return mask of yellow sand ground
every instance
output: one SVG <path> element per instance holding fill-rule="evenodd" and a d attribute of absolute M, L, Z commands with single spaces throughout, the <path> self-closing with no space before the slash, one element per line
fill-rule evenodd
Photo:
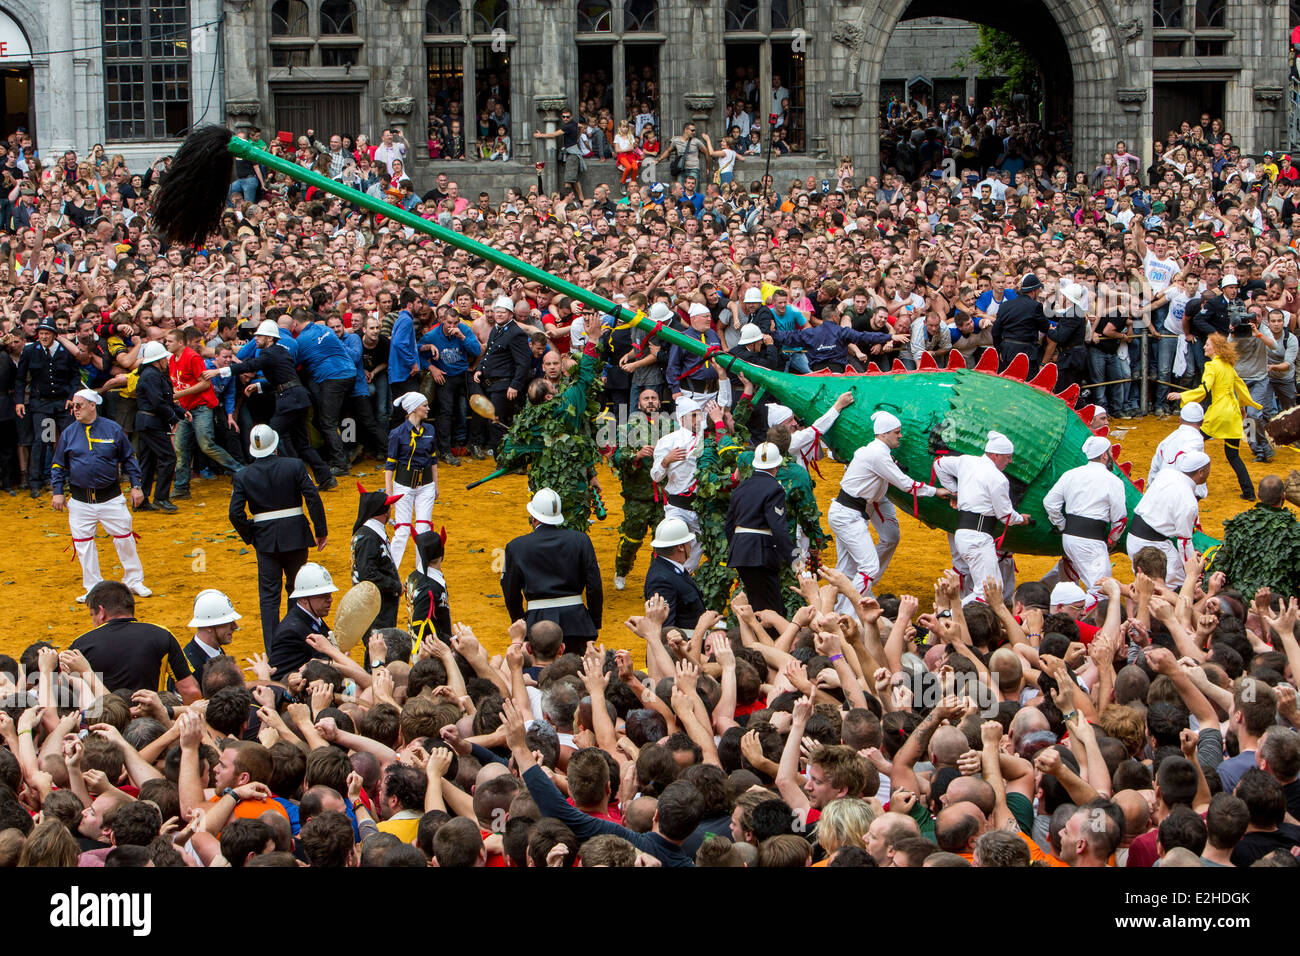
<path fill-rule="evenodd" d="M 227 519 L 229 481 L 194 479 L 192 500 L 180 502 L 178 514 L 142 513 L 135 520 L 147 583 L 155 595 L 136 604 L 139 618 L 167 627 L 185 643 L 194 595 L 205 587 L 224 589 L 244 616 L 229 652 L 241 658 L 260 649 L 255 555 L 235 534 Z M 526 479 L 513 475 L 466 492 L 465 484 L 490 472 L 491 462 L 469 462 L 458 468 L 442 466 L 434 525 L 445 525 L 449 535 L 445 567 L 454 619 L 468 624 L 492 652 L 503 650 L 508 622 L 498 582 L 502 550 L 513 537 L 528 532 Z M 90 626 L 89 615 L 74 599 L 82 592 L 79 566 L 72 557 L 66 515 L 53 512 L 47 496 L 36 502 L 21 492 L 19 497 L 0 496 L 0 518 L 8 539 L 0 554 L 0 584 L 9 622 L 0 633 L 0 651 L 16 656 L 30 642 L 46 638 L 62 648 Z M 622 506 L 617 477 L 606 468 L 601 474 L 609 516 L 591 526 L 591 534 L 606 581 L 602 639 L 608 647 L 630 647 L 638 661 L 644 661 L 643 645 L 623 624 L 630 615 L 642 612 L 641 585 L 649 556 L 648 547 L 641 553 L 624 592 L 613 590 L 612 572 Z M 901 548 L 880 587 L 883 591 L 916 593 L 926 605 L 934 580 L 950 562 L 944 535 L 903 514 Z M 383 486 L 377 466 L 364 461 L 324 497 L 329 523 L 329 545 L 312 560 L 321 560 L 344 590 L 349 584 L 349 537 L 356 513 L 356 478 L 370 489 Z M 1202 503 L 1202 526 L 1207 533 L 1221 536 L 1221 522 L 1246 508 L 1218 443 L 1210 443 L 1214 464 L 1208 501 Z M 1145 476 L 1155 445 L 1177 424 L 1175 419 L 1116 423 L 1115 433 L 1136 476 Z M 1300 464 L 1300 454 L 1283 447 L 1270 465 L 1247 463 L 1256 482 L 1269 472 L 1283 475 Z M 826 462 L 816 491 L 824 513 L 836 491 L 842 466 Z M 1019 580 L 1038 578 L 1053 566 L 1051 557 L 1019 557 Z M 121 577 L 111 541 L 102 534 L 97 543 L 105 576 Z M 1130 579 L 1128 560 L 1116 559 L 1117 577 Z M 413 569 L 413 549 L 408 549 L 402 575 Z"/>

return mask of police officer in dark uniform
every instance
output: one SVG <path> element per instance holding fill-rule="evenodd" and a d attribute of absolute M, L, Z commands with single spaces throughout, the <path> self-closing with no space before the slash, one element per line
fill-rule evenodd
<path fill-rule="evenodd" d="M 143 500 L 135 509 L 139 511 L 161 510 L 173 514 L 179 509 L 169 500 L 177 459 L 172 440 L 173 428 L 182 417 L 191 418 L 190 413 L 176 405 L 172 384 L 165 364 L 169 359 L 169 353 L 160 342 L 152 341 L 142 344 L 138 357 L 139 375 L 136 387 L 136 432 L 140 447 L 141 483 Z M 153 504 L 147 500 L 152 492 Z"/>
<path fill-rule="evenodd" d="M 511 423 L 527 384 L 532 361 L 528 335 L 514 321 L 513 308 L 506 308 L 507 299 L 503 297 L 493 305 L 494 323 L 473 378 L 491 400 L 500 426 L 493 429 L 489 447 L 493 452 Z"/>
<path fill-rule="evenodd" d="M 1043 291 L 1043 284 L 1034 273 L 1028 273 L 1020 281 L 1017 298 L 1001 303 L 992 330 L 993 343 L 998 352 L 1001 368 L 1005 370 L 1016 354 L 1025 353 L 1029 362 L 1029 377 L 1036 375 L 1040 365 L 1040 355 L 1038 343 L 1039 334 L 1049 332 L 1050 325 L 1039 300 Z"/>
<path fill-rule="evenodd" d="M 311 407 L 311 397 L 297 375 L 294 358 L 280 340 L 279 326 L 268 319 L 261 323 L 255 336 L 258 354 L 239 363 L 237 371 L 241 373 L 262 371 L 275 397 L 275 412 L 269 423 L 285 445 L 285 453 L 302 460 L 312 471 L 320 490 L 327 491 L 338 485 L 329 467 L 311 445 L 307 424 L 307 414 Z M 262 383 L 252 382 L 245 389 L 246 394 L 262 390 Z"/>
<path fill-rule="evenodd" d="M 748 601 L 754 611 L 769 610 L 785 613 L 781 584 L 781 569 L 795 558 L 796 549 L 789 533 L 786 493 L 775 476 L 783 461 L 777 445 L 765 441 L 754 450 L 754 475 L 742 482 L 732 491 L 725 526 L 729 547 L 728 564 L 737 571 L 744 586 Z"/>
<path fill-rule="evenodd" d="M 276 627 L 269 654 L 269 662 L 273 680 L 280 681 L 311 660 L 325 657 L 310 646 L 306 638 L 315 633 L 328 638 L 330 630 L 324 619 L 330 612 L 334 593 L 338 591 L 326 569 L 319 564 L 308 562 L 302 566 L 295 578 L 289 611 Z"/>
<path fill-rule="evenodd" d="M 544 487 L 536 493 L 526 508 L 534 523 L 534 532 L 513 539 L 506 547 L 501 581 L 506 608 L 511 620 L 524 619 L 529 626 L 541 619 L 559 624 L 568 648 L 581 649 L 583 642 L 595 640 L 600 629 L 603 607 L 602 581 L 594 548 L 586 533 L 559 527 L 564 520 L 561 500 L 556 492 Z M 586 605 L 581 596 L 586 591 Z"/>
<path fill-rule="evenodd" d="M 72 397 L 81 386 L 79 366 L 71 352 L 56 342 L 57 328 L 51 319 L 42 319 L 37 328 L 37 341 L 26 345 L 22 350 L 17 366 L 15 386 L 15 412 L 20 419 L 30 414 L 34 440 L 28 466 L 28 482 L 32 498 L 37 498 L 59 436 L 73 421 L 69 411 Z"/>
<path fill-rule="evenodd" d="M 327 543 L 326 517 L 319 493 L 301 459 L 275 456 L 280 436 L 267 425 L 257 425 L 250 434 L 250 464 L 234 475 L 229 517 L 232 525 L 245 543 L 253 545 L 257 553 L 259 598 L 264 644 L 269 654 L 280 613 L 281 576 L 286 592 L 292 590 L 297 573 L 304 566 L 311 545 L 322 551 Z M 310 525 L 304 511 L 304 505 L 311 518 Z"/>
<path fill-rule="evenodd" d="M 655 551 L 646 576 L 643 595 L 647 600 L 657 593 L 669 604 L 669 614 L 664 627 L 676 627 L 687 633 L 692 633 L 698 620 L 706 609 L 703 598 L 690 573 L 685 568 L 695 536 L 681 518 L 666 518 L 657 526 L 652 545 Z"/>
<path fill-rule="evenodd" d="M 236 623 L 242 616 L 237 612 L 228 596 L 218 589 L 204 589 L 195 598 L 192 618 L 188 626 L 195 629 L 195 635 L 182 649 L 201 688 L 205 668 L 213 660 L 227 655 L 223 649 L 232 642 L 235 630 L 239 627 Z M 170 681 L 168 690 L 175 690 Z"/>

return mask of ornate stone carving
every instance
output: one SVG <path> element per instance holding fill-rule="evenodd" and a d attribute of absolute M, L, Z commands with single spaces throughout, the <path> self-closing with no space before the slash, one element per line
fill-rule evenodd
<path fill-rule="evenodd" d="M 555 112 L 559 112 L 567 106 L 568 101 L 567 97 L 560 95 L 555 95 L 543 94 L 534 96 L 534 101 L 535 109 L 540 113 Z"/>
<path fill-rule="evenodd" d="M 1116 96 L 1117 101 L 1121 104 L 1125 112 L 1132 113 L 1140 112 L 1148 94 L 1145 89 L 1122 89 L 1117 91 Z"/>
<path fill-rule="evenodd" d="M 847 47 L 853 51 L 859 50 L 865 41 L 865 32 L 860 24 L 844 20 L 838 20 L 833 24 L 832 39 L 836 42 Z"/>
<path fill-rule="evenodd" d="M 833 108 L 856 110 L 861 104 L 864 97 L 861 91 L 853 90 L 844 90 L 830 92 L 830 102 Z"/>
<path fill-rule="evenodd" d="M 1272 111 L 1277 109 L 1284 96 L 1284 90 L 1280 87 L 1257 86 L 1252 89 L 1254 97 L 1261 110 Z"/>
<path fill-rule="evenodd" d="M 225 0 L 225 6 L 237 13 L 244 13 L 251 5 L 253 0 Z"/>
<path fill-rule="evenodd" d="M 410 114 L 414 107 L 414 99 L 409 92 L 410 87 L 408 67 L 399 63 L 390 68 L 388 77 L 384 84 L 383 95 L 380 104 L 383 111 L 387 114 L 406 116 Z"/>
<path fill-rule="evenodd" d="M 684 95 L 684 102 L 688 110 L 697 113 L 706 113 L 712 110 L 716 104 L 716 94 L 709 92 L 689 92 Z"/>
<path fill-rule="evenodd" d="M 226 106 L 227 115 L 252 117 L 258 115 L 260 111 L 260 103 L 257 101 L 227 101 Z"/>
<path fill-rule="evenodd" d="M 1143 30 L 1143 25 L 1141 20 L 1137 18 L 1133 18 L 1116 22 L 1116 27 L 1120 34 L 1127 40 L 1132 40 L 1141 37 Z"/>

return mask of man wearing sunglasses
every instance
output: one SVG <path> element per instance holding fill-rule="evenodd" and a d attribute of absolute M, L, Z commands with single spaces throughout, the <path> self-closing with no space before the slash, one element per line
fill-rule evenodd
<path fill-rule="evenodd" d="M 53 507 L 55 511 L 67 510 L 74 548 L 82 569 L 84 593 L 76 600 L 82 603 L 91 589 L 102 580 L 95 538 L 99 524 L 112 536 L 123 571 L 123 583 L 135 596 L 148 597 L 152 592 L 143 584 L 143 570 L 136 546 L 131 513 L 127 507 L 120 486 L 123 471 L 129 480 L 132 505 L 137 508 L 144 500 L 141 484 L 141 471 L 127 434 L 114 420 L 97 415 L 102 397 L 92 389 L 81 389 L 71 399 L 71 410 L 76 421 L 62 432 L 55 448 L 51 474 Z"/>

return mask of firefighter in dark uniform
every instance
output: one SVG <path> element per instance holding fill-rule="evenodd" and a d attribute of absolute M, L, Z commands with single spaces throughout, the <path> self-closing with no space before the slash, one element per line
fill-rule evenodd
<path fill-rule="evenodd" d="M 1087 369 L 1086 337 L 1088 329 L 1087 316 L 1087 290 L 1082 286 L 1068 281 L 1059 289 L 1065 305 L 1054 309 L 1055 327 L 1047 333 L 1049 340 L 1055 344 L 1054 362 L 1059 370 L 1055 390 L 1063 390 L 1073 384 L 1082 385 L 1086 379 Z"/>
<path fill-rule="evenodd" d="M 172 431 L 180 418 L 191 419 L 190 413 L 176 405 L 173 388 L 165 362 L 171 357 L 160 342 L 146 342 L 142 346 L 137 359 L 139 375 L 136 387 L 136 434 L 140 446 L 141 488 L 144 500 L 135 508 L 140 511 L 160 510 L 173 514 L 179 509 L 169 500 L 177 459 L 172 440 Z M 152 491 L 153 503 L 148 501 Z"/>
<path fill-rule="evenodd" d="M 726 521 L 726 534 L 729 546 L 728 564 L 737 571 L 744 586 L 748 602 L 755 612 L 770 609 L 784 615 L 785 607 L 781 585 L 782 568 L 795 558 L 797 551 L 789 533 L 786 493 L 775 476 L 782 463 L 782 456 L 776 445 L 765 441 L 754 450 L 754 475 L 742 482 L 732 491 Z"/>
<path fill-rule="evenodd" d="M 495 323 L 491 331 L 474 375 L 474 380 L 491 400 L 498 420 L 492 431 L 489 448 L 494 452 L 501 438 L 512 422 L 516 409 L 528 383 L 528 378 L 532 365 L 532 355 L 528 335 L 514 321 L 513 307 L 507 307 L 508 299 L 503 297 L 494 304 L 493 310 Z"/>
<path fill-rule="evenodd" d="M 1020 281 L 1017 297 L 1000 305 L 992 330 L 992 341 L 998 353 L 1001 368 L 1005 369 L 1017 353 L 1025 353 L 1029 362 L 1028 378 L 1035 376 L 1039 370 L 1040 356 L 1038 341 L 1040 333 L 1048 333 L 1050 325 L 1039 299 L 1043 292 L 1043 284 L 1034 273 L 1028 273 Z"/>
<path fill-rule="evenodd" d="M 380 610 L 371 625 L 371 629 L 396 627 L 398 611 L 403 590 L 402 583 L 387 537 L 387 521 L 392 504 L 400 499 L 402 495 L 388 495 L 383 491 L 367 492 L 358 481 L 357 486 L 359 494 L 358 513 L 351 540 L 351 583 L 355 585 L 365 581 L 373 582 L 379 590 L 381 601 Z"/>
<path fill-rule="evenodd" d="M 238 628 L 237 622 L 242 616 L 235 609 L 229 597 L 218 589 L 205 589 L 196 596 L 193 608 L 193 616 L 188 626 L 195 629 L 195 636 L 182 648 L 201 689 L 204 669 L 213 660 L 226 655 L 224 648 L 232 642 L 234 633 Z M 174 690 L 174 681 L 169 681 L 168 691 Z"/>
<path fill-rule="evenodd" d="M 306 642 L 309 635 L 317 634 L 328 639 L 330 630 L 325 620 L 331 609 L 334 593 L 338 591 L 326 569 L 317 563 L 310 562 L 303 565 L 295 578 L 289 611 L 276 628 L 269 654 L 269 663 L 274 681 L 282 681 L 290 674 L 313 659 L 324 659 Z"/>
<path fill-rule="evenodd" d="M 311 407 L 311 397 L 297 375 L 294 358 L 280 341 L 279 326 L 271 320 L 263 320 L 254 337 L 258 350 L 256 356 L 238 363 L 237 372 L 242 373 L 261 371 L 275 399 L 275 412 L 269 423 L 284 444 L 285 454 L 301 459 L 311 470 L 321 491 L 327 491 L 338 485 L 329 467 L 311 445 L 306 417 Z M 246 395 L 263 390 L 261 382 L 252 382 L 245 389 Z"/>
<path fill-rule="evenodd" d="M 681 518 L 666 518 L 658 524 L 651 545 L 655 552 L 646 575 L 643 594 L 647 600 L 657 593 L 669 604 L 669 615 L 663 626 L 677 628 L 688 634 L 693 632 L 699 617 L 707 610 L 703 598 L 690 573 L 685 568 L 695 537 Z"/>
<path fill-rule="evenodd" d="M 452 626 L 446 581 L 441 569 L 445 552 L 446 532 L 444 527 L 440 532 L 425 531 L 415 537 L 415 544 L 420 557 L 422 570 L 414 571 L 407 577 L 405 587 L 410 604 L 410 629 L 416 638 L 412 651 L 413 656 L 425 639 L 434 638 L 449 642 L 452 635 Z"/>
<path fill-rule="evenodd" d="M 536 493 L 526 508 L 534 523 L 533 532 L 513 539 L 506 547 L 501 581 L 506 608 L 511 620 L 524 619 L 529 626 L 541 619 L 559 624 L 568 648 L 580 649 L 584 642 L 595 640 L 600 630 L 603 607 L 602 581 L 593 545 L 585 533 L 559 527 L 564 521 L 561 499 L 552 489 L 543 488 Z M 582 594 L 586 591 L 585 606 Z"/>
<path fill-rule="evenodd" d="M 57 328 L 51 319 L 43 319 L 37 327 L 37 341 L 24 346 L 17 364 L 14 409 L 19 419 L 30 416 L 34 439 L 28 465 L 28 483 L 32 499 L 38 497 L 59 437 L 72 422 L 70 408 L 72 397 L 81 387 L 79 365 L 71 352 L 56 342 Z"/>
<path fill-rule="evenodd" d="M 267 424 L 253 427 L 250 436 L 250 464 L 234 475 L 229 517 L 232 525 L 245 543 L 253 545 L 257 554 L 259 599 L 264 645 L 269 654 L 280 613 L 281 577 L 285 592 L 291 591 L 296 576 L 307 560 L 308 551 L 314 544 L 319 552 L 327 543 L 326 517 L 319 493 L 301 460 L 274 455 L 280 438 Z"/>

